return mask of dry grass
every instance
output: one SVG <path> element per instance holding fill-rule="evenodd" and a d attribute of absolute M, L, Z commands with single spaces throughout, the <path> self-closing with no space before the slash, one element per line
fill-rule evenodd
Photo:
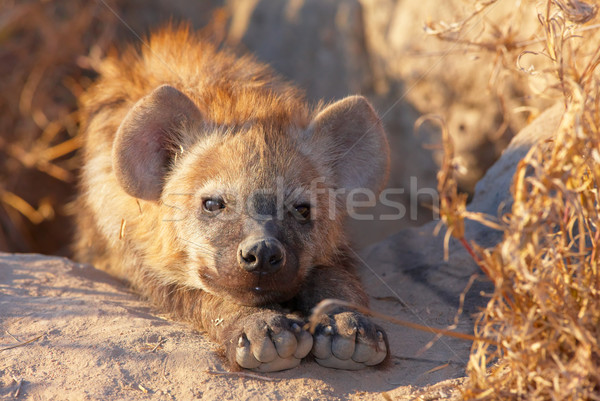
<path fill-rule="evenodd" d="M 464 398 L 491 400 L 600 400 L 600 281 L 598 248 L 600 236 L 598 186 L 600 178 L 600 102 L 597 96 L 600 86 L 597 67 L 600 62 L 596 6 L 576 0 L 564 1 L 550 0 L 539 6 L 540 38 L 537 50 L 526 50 L 513 45 L 514 61 L 526 57 L 541 58 L 540 67 L 520 71 L 544 78 L 548 84 L 544 95 L 555 96 L 566 104 L 566 112 L 553 140 L 535 145 L 517 168 L 512 189 L 514 201 L 511 211 L 502 218 L 503 241 L 490 250 L 471 245 L 464 239 L 463 220 L 466 216 L 464 199 L 456 193 L 451 162 L 447 162 L 439 176 L 443 217 L 452 235 L 464 242 L 495 287 L 491 299 L 476 323 L 475 335 L 486 340 L 474 342 L 468 368 L 469 380 L 462 389 Z M 471 21 L 467 18 L 450 29 L 435 31 L 443 40 L 452 40 L 452 34 Z M 452 160 L 452 150 L 447 143 L 446 161 Z M 488 1 L 480 7 L 490 7 L 496 1 Z M 495 339 L 499 345 L 491 345 L 488 339 Z"/>
<path fill-rule="evenodd" d="M 140 11 L 134 3 L 121 0 L 86 1 L 66 0 L 26 1 L 6 0 L 0 8 L 0 150 L 0 251 L 29 252 L 69 255 L 68 245 L 72 240 L 72 221 L 69 210 L 69 202 L 74 198 L 79 164 L 76 151 L 79 146 L 77 99 L 93 81 L 101 58 L 125 41 L 131 42 L 137 34 L 143 37 L 152 26 L 164 23 L 170 18 L 158 2 L 148 3 L 154 14 Z M 214 6 L 216 2 L 205 1 L 202 5 L 190 5 L 191 9 L 199 11 L 200 15 L 195 17 L 195 22 L 212 19 L 205 33 L 212 41 L 222 41 L 229 15 Z M 132 36 L 130 25 L 139 31 Z"/>
<path fill-rule="evenodd" d="M 0 250 L 64 253 L 70 237 L 70 222 L 64 206 L 73 196 L 78 161 L 74 155 L 80 143 L 77 131 L 78 119 L 76 99 L 94 79 L 93 66 L 114 40 L 117 22 L 115 16 L 100 2 L 83 2 L 71 0 L 40 2 L 5 2 L 0 10 L 0 108 L 0 202 Z"/>

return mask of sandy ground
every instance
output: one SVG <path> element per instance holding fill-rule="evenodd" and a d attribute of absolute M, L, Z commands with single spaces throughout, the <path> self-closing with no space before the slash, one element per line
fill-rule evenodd
<path fill-rule="evenodd" d="M 63 259 L 32 255 L 15 255 L 5 254 L 0 256 L 0 397 L 12 398 L 19 387 L 18 399 L 74 400 L 85 399 L 217 399 L 221 400 L 262 399 L 382 399 L 381 392 L 388 392 L 393 399 L 403 399 L 425 385 L 462 375 L 470 344 L 446 339 L 438 341 L 428 351 L 419 352 L 433 336 L 424 333 L 408 331 L 384 323 L 388 331 L 394 356 L 392 368 L 385 371 L 370 370 L 351 372 L 323 368 L 314 363 L 303 363 L 299 368 L 256 378 L 231 374 L 216 374 L 225 371 L 225 366 L 217 354 L 215 345 L 184 323 L 172 321 L 149 306 L 120 283 L 98 270 Z M 405 297 L 406 307 L 389 297 L 384 290 L 374 288 L 384 284 L 376 280 L 368 280 L 370 293 L 381 293 L 384 299 L 374 301 L 372 307 L 405 318 L 414 313 L 430 324 L 440 328 L 453 318 L 453 309 L 437 300 L 424 303 L 419 291 Z M 398 273 L 392 274 L 388 266 L 384 276 L 402 280 Z M 14 348 L 8 348 L 30 340 L 34 341 Z M 450 388 L 443 394 L 451 395 Z"/>
<path fill-rule="evenodd" d="M 271 400 L 420 399 L 434 400 L 461 398 L 457 386 L 465 372 L 470 346 L 468 341 L 446 337 L 435 340 L 432 334 L 381 322 L 387 331 L 393 356 L 391 368 L 385 370 L 343 371 L 324 368 L 308 361 L 296 369 L 267 375 L 228 373 L 215 345 L 185 323 L 173 321 L 150 306 L 118 281 L 90 266 L 80 265 L 65 259 L 35 255 L 0 254 L 0 398 L 46 400 L 144 400 L 148 399 Z M 452 324 L 457 313 L 460 295 L 478 268 L 458 243 L 450 242 L 450 261 L 443 262 L 442 234 L 435 238 L 432 234 L 436 221 L 419 228 L 407 229 L 363 251 L 361 274 L 375 310 L 406 320 L 442 329 Z M 515 166 L 533 143 L 547 136 L 560 113 L 556 107 L 538 117 L 547 124 L 541 129 L 534 123 L 517 136 L 502 157 L 479 183 L 470 209 L 495 214 L 500 205 L 510 206 L 510 185 Z M 468 333 L 472 331 L 473 315 L 486 301 L 485 293 L 491 291 L 491 284 L 481 277 L 476 280 L 468 293 L 456 330 Z M 475 223 L 466 225 L 466 237 L 484 245 L 492 245 L 500 239 L 500 234 Z"/>

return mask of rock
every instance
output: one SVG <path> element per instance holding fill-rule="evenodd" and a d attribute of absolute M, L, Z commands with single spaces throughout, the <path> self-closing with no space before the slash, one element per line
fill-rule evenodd
<path fill-rule="evenodd" d="M 440 221 L 434 221 L 417 228 L 408 228 L 362 251 L 364 263 L 362 275 L 371 292 L 386 297 L 396 297 L 403 306 L 389 309 L 378 303 L 374 304 L 375 309 L 387 311 L 402 319 L 436 327 L 451 324 L 459 304 L 459 298 L 474 273 L 480 276 L 467 293 L 463 314 L 458 321 L 458 331 L 471 332 L 473 323 L 472 314 L 485 306 L 487 298 L 479 296 L 480 291 L 489 292 L 493 290 L 492 283 L 487 280 L 468 253 L 457 240 L 451 238 L 449 245 L 449 261 L 444 261 L 443 250 L 444 228 L 436 237 L 433 233 Z M 546 111 L 516 136 L 497 162 L 491 168 L 477 185 L 472 202 L 468 206 L 468 210 L 498 216 L 509 211 L 512 204 L 511 192 L 512 180 L 517 165 L 534 144 L 541 142 L 553 135 L 564 112 L 564 105 L 557 104 Z M 496 245 L 502 238 L 503 233 L 472 221 L 465 221 L 465 238 L 469 241 L 473 240 L 481 246 L 488 247 Z M 457 364 L 465 364 L 468 357 L 469 343 L 451 338 L 443 338 L 434 346 L 438 348 L 437 354 Z M 421 339 L 424 335 L 401 327 L 399 340 L 392 339 L 392 349 L 398 349 L 408 343 L 410 349 L 418 349 L 422 344 L 413 342 L 415 337 Z"/>

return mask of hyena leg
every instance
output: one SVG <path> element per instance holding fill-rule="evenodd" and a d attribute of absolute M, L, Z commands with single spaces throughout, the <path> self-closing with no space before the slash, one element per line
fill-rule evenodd
<path fill-rule="evenodd" d="M 293 368 L 299 365 L 301 360 L 309 354 L 313 344 L 313 337 L 302 328 L 304 322 L 296 316 L 284 313 L 275 306 L 271 308 L 265 308 L 241 306 L 211 295 L 205 294 L 202 301 L 201 315 L 203 327 L 213 339 L 224 345 L 226 357 L 230 363 L 232 369 L 243 368 L 264 372 L 278 371 Z"/>
<path fill-rule="evenodd" d="M 312 353 L 315 358 L 316 362 L 326 367 L 350 370 L 356 370 L 371 366 L 380 365 L 389 359 L 389 344 L 384 330 L 362 314 L 345 308 L 338 308 L 321 317 L 313 336 L 313 344 Z M 356 276 L 342 268 L 318 267 L 312 273 L 310 281 L 298 298 L 300 309 L 307 313 L 320 301 L 327 298 L 335 298 L 365 306 L 368 306 L 368 298 Z"/>

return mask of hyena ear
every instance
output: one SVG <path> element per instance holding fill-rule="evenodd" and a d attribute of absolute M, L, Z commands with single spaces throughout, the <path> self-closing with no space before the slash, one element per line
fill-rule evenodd
<path fill-rule="evenodd" d="M 138 101 L 129 111 L 119 127 L 114 141 L 112 153 L 112 163 L 118 182 L 127 193 L 137 198 L 148 200 L 156 200 L 160 198 L 169 162 L 173 155 L 173 150 L 176 146 L 179 132 L 183 128 L 189 128 L 202 122 L 202 114 L 193 101 L 180 91 L 169 85 L 162 85 Z"/>
<path fill-rule="evenodd" d="M 363 96 L 349 96 L 327 107 L 316 116 L 309 128 L 311 153 L 316 153 L 320 163 L 324 162 L 330 169 L 338 186 L 350 190 L 356 188 L 366 188 L 375 191 L 380 191 L 386 182 L 389 171 L 389 145 L 380 119 L 368 101 Z"/>

